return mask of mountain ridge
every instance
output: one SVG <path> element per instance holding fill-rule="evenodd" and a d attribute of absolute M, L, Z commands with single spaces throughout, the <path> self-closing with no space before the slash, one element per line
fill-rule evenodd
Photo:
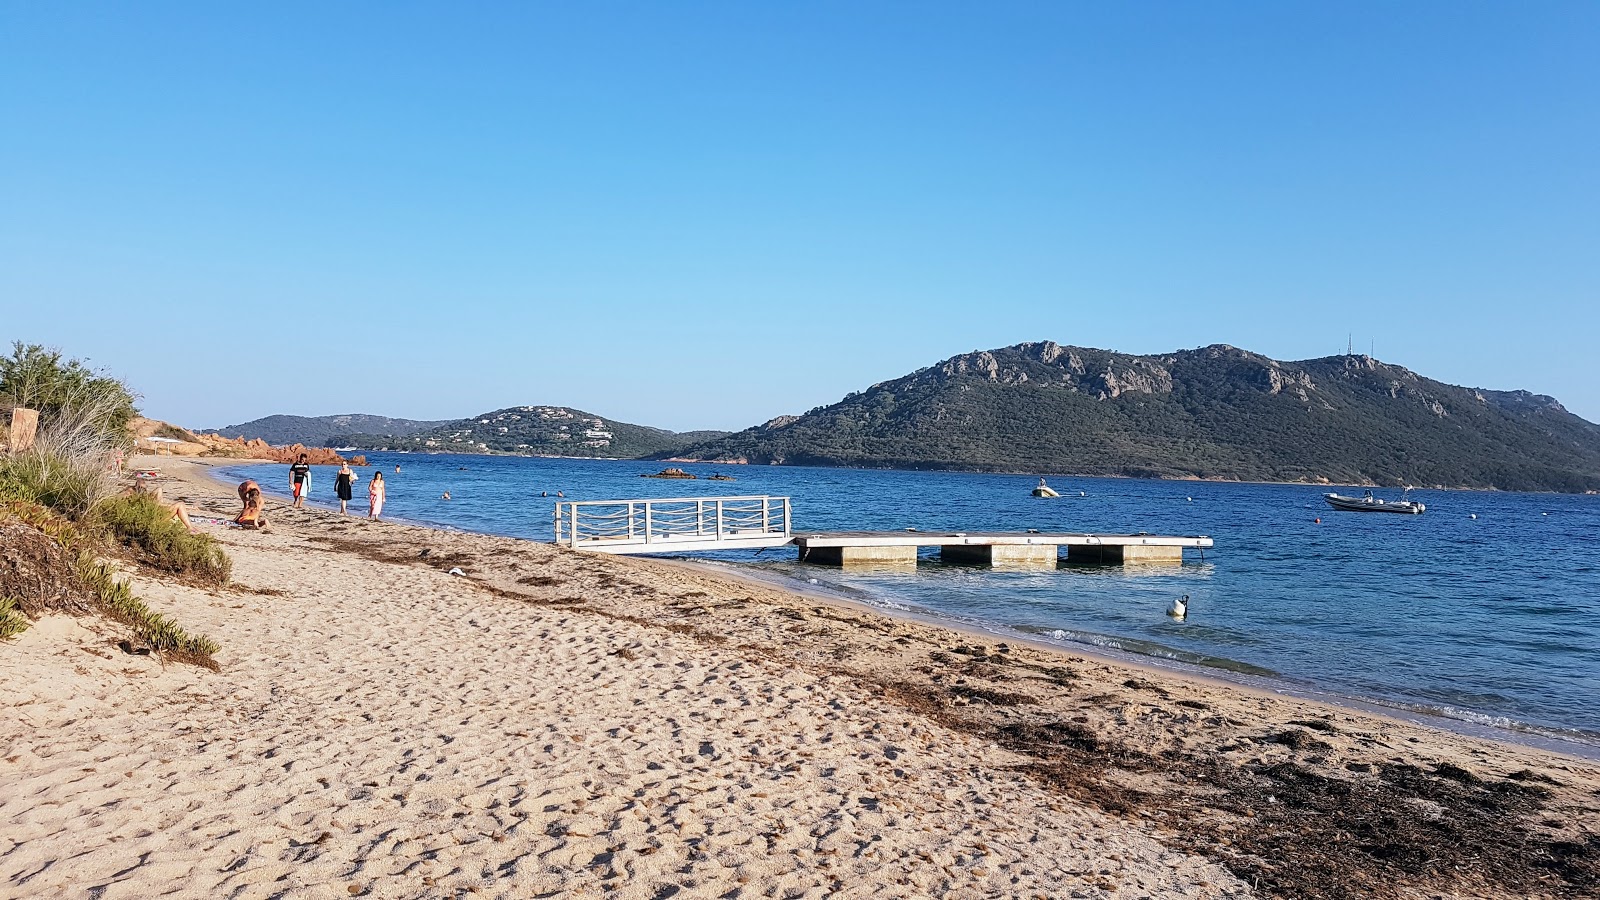
<path fill-rule="evenodd" d="M 1368 356 L 1350 355 L 1286 362 L 1223 344 L 1142 356 L 1040 341 L 960 354 L 799 415 L 782 417 L 672 455 L 674 460 L 1061 473 L 1092 475 L 1579 491 L 1600 489 L 1600 427 L 1568 412 L 1552 397 L 1524 391 L 1497 391 L 1449 385 Z"/>

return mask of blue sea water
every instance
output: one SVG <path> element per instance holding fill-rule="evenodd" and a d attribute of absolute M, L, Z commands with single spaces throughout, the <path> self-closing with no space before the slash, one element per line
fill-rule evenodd
<path fill-rule="evenodd" d="M 1022 530 L 1210 535 L 1216 546 L 1176 566 L 1072 567 L 1049 571 L 1005 571 L 942 564 L 930 553 L 913 572 L 854 572 L 796 563 L 793 549 L 704 554 L 770 578 L 793 579 L 865 602 L 1069 645 L 1084 644 L 1266 677 L 1296 688 L 1600 745 L 1600 497 L 1460 491 L 1412 491 L 1429 509 L 1423 516 L 1340 513 L 1327 508 L 1316 486 L 1051 477 L 1061 499 L 1032 499 L 1033 476 L 826 468 L 684 465 L 689 472 L 733 474 L 737 482 L 641 480 L 660 466 L 651 462 L 378 453 L 357 488 L 356 509 L 365 514 L 365 481 L 379 470 L 389 483 L 386 516 L 474 531 L 549 541 L 557 490 L 572 500 L 751 494 L 791 496 L 795 532 L 834 530 Z M 222 478 L 256 478 L 269 493 L 287 493 L 287 466 L 254 466 L 224 469 Z M 318 467 L 311 502 L 334 506 L 332 467 Z M 1186 622 L 1164 615 L 1171 598 L 1191 595 Z"/>

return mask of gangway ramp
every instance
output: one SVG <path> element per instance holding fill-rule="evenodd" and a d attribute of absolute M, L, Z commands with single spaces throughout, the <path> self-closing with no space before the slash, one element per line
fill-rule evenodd
<path fill-rule="evenodd" d="M 554 518 L 555 543 L 577 550 L 617 554 L 679 553 L 701 551 L 770 548 L 792 543 L 790 498 L 761 495 L 624 500 L 568 501 L 556 503 Z"/>

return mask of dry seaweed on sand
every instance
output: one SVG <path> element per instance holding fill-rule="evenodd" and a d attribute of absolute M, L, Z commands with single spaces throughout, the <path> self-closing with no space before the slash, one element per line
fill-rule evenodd
<path fill-rule="evenodd" d="M 939 687 L 901 681 L 880 683 L 885 696 L 951 727 L 980 735 L 1032 759 L 1019 768 L 1062 794 L 1115 814 L 1157 819 L 1183 850 L 1204 853 L 1268 896 L 1337 900 L 1412 896 L 1415 891 L 1487 890 L 1499 894 L 1560 897 L 1600 895 L 1600 835 L 1568 840 L 1544 836 L 1528 824 L 1544 804 L 1550 789 L 1530 783 L 1532 772 L 1505 779 L 1483 778 L 1447 762 L 1428 770 L 1400 763 L 1374 765 L 1370 775 L 1334 778 L 1293 762 L 1235 764 L 1214 753 L 1173 751 L 1150 753 L 1126 746 L 1086 725 L 1009 709 L 953 708 L 943 701 Z M 1303 746 L 1328 746 L 1305 731 L 1290 731 L 1311 741 Z"/>

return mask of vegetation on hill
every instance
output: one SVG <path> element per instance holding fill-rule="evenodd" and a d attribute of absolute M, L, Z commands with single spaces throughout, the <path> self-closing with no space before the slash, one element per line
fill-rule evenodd
<path fill-rule="evenodd" d="M 312 417 L 288 415 L 274 415 L 219 429 L 209 430 L 201 433 L 248 440 L 261 440 L 273 445 L 301 444 L 313 447 L 342 446 L 349 442 L 342 437 L 357 434 L 386 438 L 403 437 L 448 423 L 444 421 L 413 420 L 364 414 L 339 415 Z"/>
<path fill-rule="evenodd" d="M 1572 491 L 1600 489 L 1600 427 L 1567 412 L 1554 399 L 1522 392 L 1483 391 L 1447 385 L 1362 355 L 1284 363 L 1224 345 L 1143 357 L 1040 341 L 958 356 L 795 417 L 787 417 L 662 457 L 705 461 L 1064 473 L 1107 476 L 1168 477 Z"/>
<path fill-rule="evenodd" d="M 355 434 L 343 436 L 340 441 L 366 449 L 478 453 L 492 452 L 525 455 L 607 458 L 639 458 L 676 451 L 697 442 L 724 436 L 725 432 L 695 432 L 683 434 L 606 419 L 581 410 L 552 406 L 520 406 L 488 412 L 400 438 Z"/>

